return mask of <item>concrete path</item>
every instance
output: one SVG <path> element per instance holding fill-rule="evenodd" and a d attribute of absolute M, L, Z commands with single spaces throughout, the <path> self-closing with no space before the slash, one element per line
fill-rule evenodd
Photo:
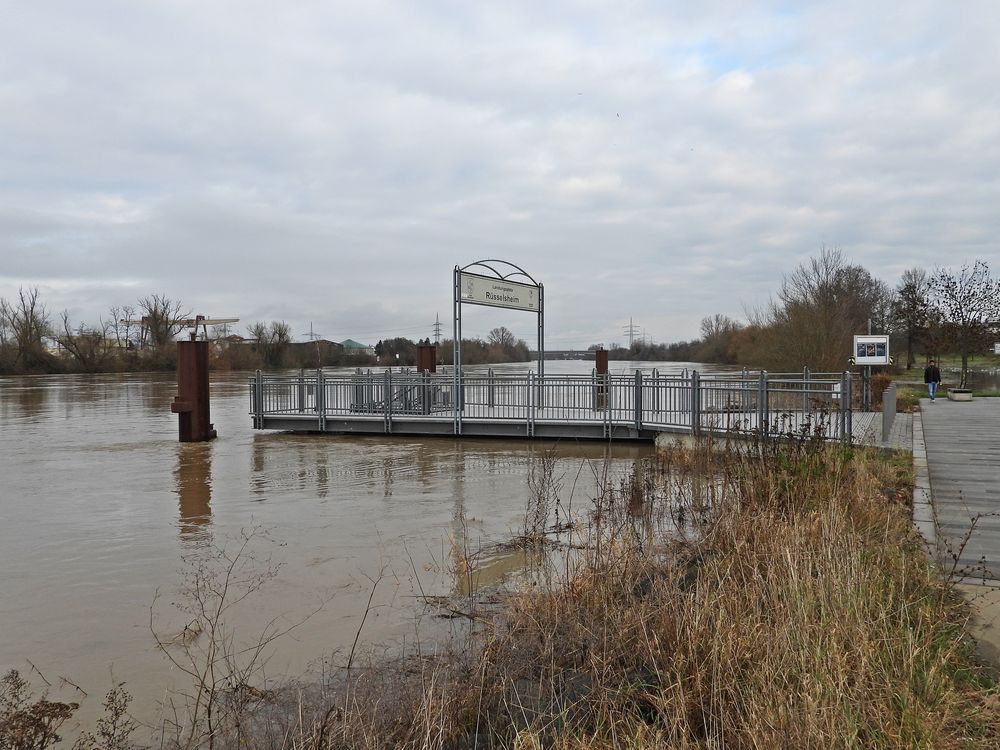
<path fill-rule="evenodd" d="M 937 545 L 946 568 L 950 567 L 953 554 L 958 556 L 958 571 L 969 580 L 992 578 L 994 584 L 1000 583 L 1000 398 L 978 398 L 968 403 L 952 402 L 940 397 L 933 404 L 926 398 L 921 400 L 921 422 L 936 523 Z"/>

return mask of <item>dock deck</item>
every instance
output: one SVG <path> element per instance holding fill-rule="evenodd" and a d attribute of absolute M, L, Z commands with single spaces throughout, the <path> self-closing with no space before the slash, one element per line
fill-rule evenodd
<path fill-rule="evenodd" d="M 251 382 L 251 412 L 254 428 L 294 431 L 557 439 L 561 438 L 653 441 L 658 433 L 712 433 L 814 434 L 830 440 L 850 441 L 853 434 L 866 434 L 872 416 L 853 413 L 851 376 L 774 376 L 765 373 L 701 376 L 697 372 L 681 375 L 656 374 L 557 376 L 476 374 L 382 373 L 330 374 L 314 370 L 293 375 L 258 374 Z"/>

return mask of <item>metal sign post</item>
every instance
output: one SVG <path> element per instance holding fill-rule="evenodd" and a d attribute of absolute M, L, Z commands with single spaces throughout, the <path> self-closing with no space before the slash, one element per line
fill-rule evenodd
<path fill-rule="evenodd" d="M 498 259 L 483 259 L 462 267 L 455 265 L 453 280 L 453 302 L 454 334 L 453 345 L 455 434 L 461 434 L 461 414 L 464 408 L 463 380 L 461 363 L 462 303 L 534 312 L 538 315 L 537 337 L 539 397 L 544 383 L 544 287 L 517 265 Z"/>
<path fill-rule="evenodd" d="M 861 406 L 862 411 L 870 411 L 872 403 L 872 366 L 889 366 L 892 362 L 889 347 L 889 335 L 871 334 L 871 320 L 868 321 L 868 335 L 854 335 L 853 340 L 853 351 L 851 359 L 853 363 L 861 368 L 862 379 Z"/>

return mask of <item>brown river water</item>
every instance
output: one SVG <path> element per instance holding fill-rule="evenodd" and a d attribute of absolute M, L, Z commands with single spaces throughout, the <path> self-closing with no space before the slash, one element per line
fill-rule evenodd
<path fill-rule="evenodd" d="M 274 617 L 282 624 L 296 622 L 325 601 L 321 610 L 277 643 L 265 673 L 271 678 L 300 674 L 327 659 L 343 662 L 360 627 L 374 580 L 380 580 L 359 640 L 366 644 L 404 644 L 441 628 L 422 614 L 421 597 L 461 593 L 469 578 L 453 573 L 457 550 L 485 551 L 479 570 L 483 586 L 517 568 L 517 558 L 490 551 L 523 525 L 530 459 L 552 444 L 524 441 L 310 435 L 255 432 L 250 426 L 247 373 L 212 376 L 212 417 L 220 438 L 207 444 L 178 444 L 176 418 L 168 409 L 176 390 L 173 374 L 144 374 L 0 378 L 0 671 L 16 667 L 38 687 L 51 682 L 54 697 L 81 702 L 80 722 L 91 723 L 108 688 L 122 681 L 135 698 L 133 714 L 155 724 L 160 703 L 185 681 L 154 646 L 149 619 L 165 638 L 182 631 L 186 619 L 174 609 L 188 560 L 217 545 L 232 545 L 245 529 L 260 529 L 252 550 L 280 565 L 276 578 L 254 595 L 240 612 L 237 633 L 252 638 Z M 647 445 L 562 442 L 556 448 L 564 498 L 583 508 L 590 502 L 603 466 L 619 477 L 652 448 Z M 547 372 L 590 372 L 591 362 L 549 362 Z M 659 363 L 661 371 L 677 371 L 684 365 Z"/>

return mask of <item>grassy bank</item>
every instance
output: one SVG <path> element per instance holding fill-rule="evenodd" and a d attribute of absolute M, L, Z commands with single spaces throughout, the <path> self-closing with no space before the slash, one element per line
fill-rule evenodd
<path fill-rule="evenodd" d="M 904 464 L 806 441 L 790 445 L 675 447 L 593 501 L 588 524 L 560 542 L 576 551 L 570 556 L 548 555 L 549 567 L 536 583 L 493 594 L 494 605 L 472 613 L 478 624 L 463 647 L 341 675 L 320 695 L 296 707 L 304 718 L 285 725 L 270 719 L 250 732 L 251 738 L 295 736 L 302 747 L 520 747 L 602 748 L 623 747 L 996 747 L 1000 740 L 997 688 L 988 672 L 975 664 L 963 628 L 967 612 L 947 582 L 929 564 L 909 519 L 909 470 Z M 551 485 L 540 481 L 529 511 L 552 504 Z"/>
<path fill-rule="evenodd" d="M 909 519 L 910 477 L 907 463 L 805 440 L 789 444 L 675 446 L 594 497 L 583 524 L 552 530 L 560 485 L 542 470 L 533 481 L 522 545 L 538 554 L 538 570 L 508 587 L 470 600 L 450 602 L 446 611 L 472 623 L 465 635 L 449 646 L 411 654 L 393 661 L 350 659 L 343 669 L 315 684 L 265 692 L 244 686 L 219 696 L 209 722 L 177 735 L 185 746 L 331 748 L 616 748 L 649 747 L 704 748 L 994 748 L 1000 745 L 1000 693 L 990 673 L 975 663 L 964 629 L 968 612 L 944 577 L 931 567 Z"/>

